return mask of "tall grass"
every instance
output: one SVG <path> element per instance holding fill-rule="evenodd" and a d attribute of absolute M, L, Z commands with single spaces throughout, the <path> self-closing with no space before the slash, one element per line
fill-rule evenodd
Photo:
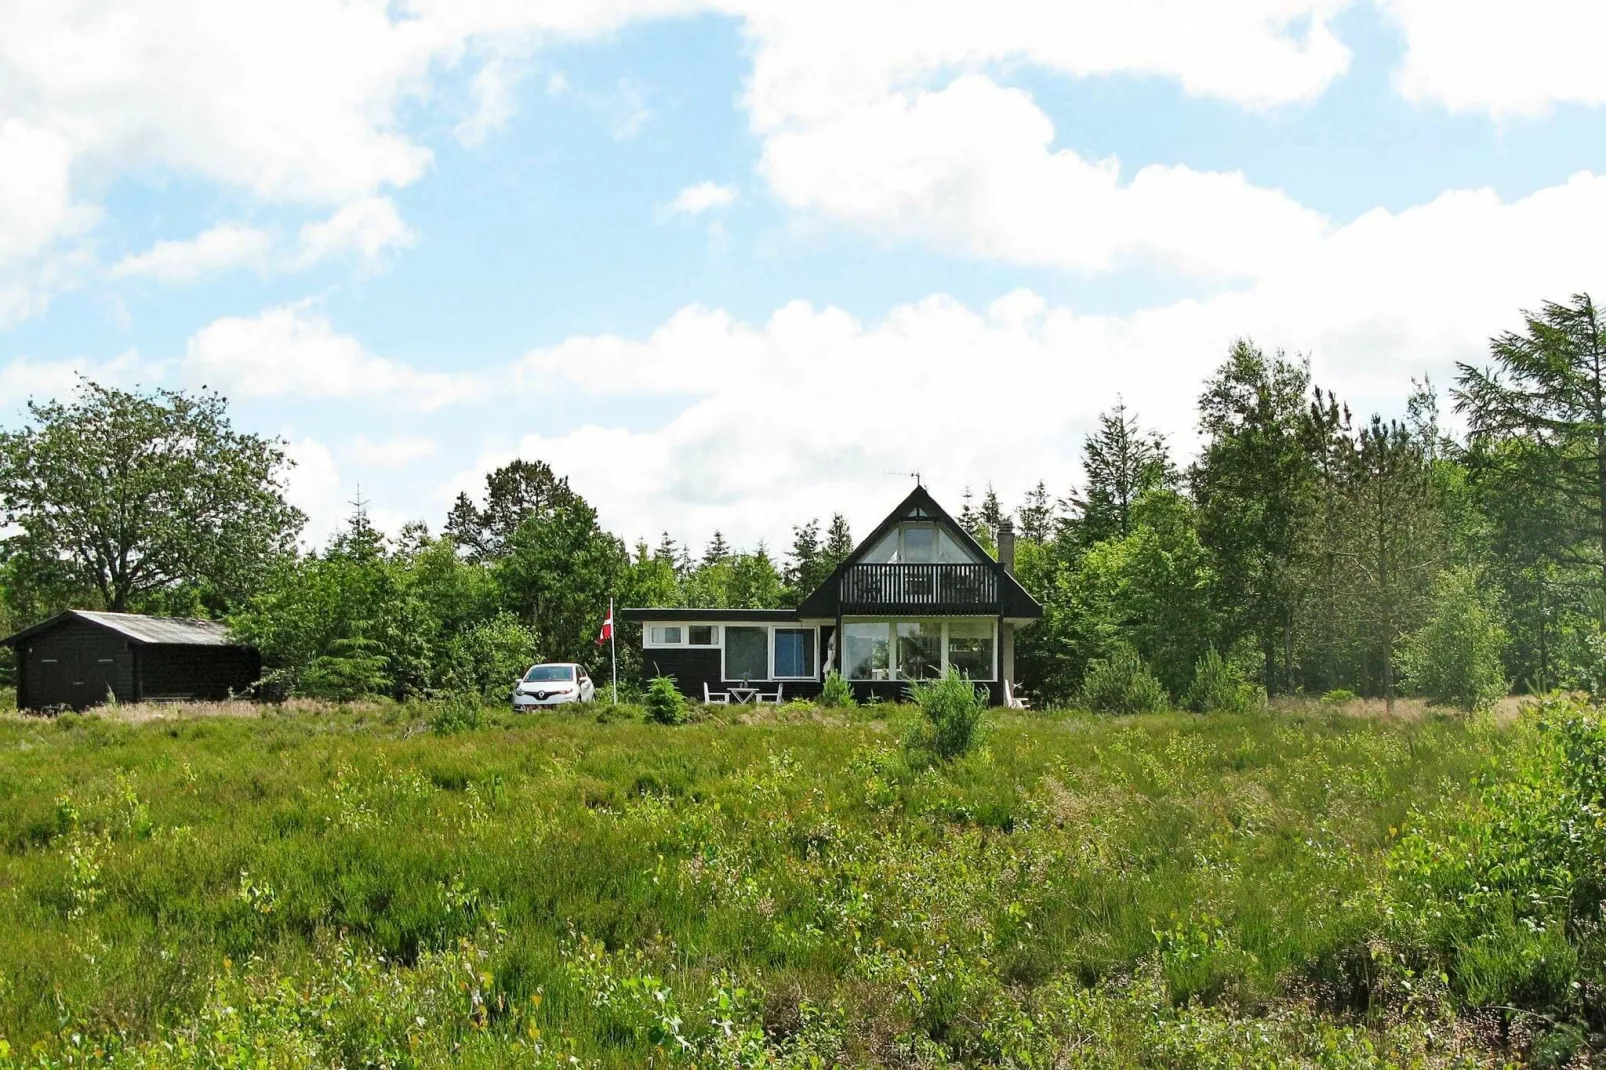
<path fill-rule="evenodd" d="M 557 711 L 521 718 L 488 710 L 481 727 L 439 736 L 425 707 L 130 723 L 85 716 L 0 723 L 0 1036 L 28 1059 L 222 1065 L 245 1050 L 270 1053 L 269 1063 L 609 1065 L 1167 1065 L 1306 1061 L 1462 1065 L 1450 993 L 1424 974 L 1409 995 L 1380 981 L 1378 896 L 1399 831 L 1417 813 L 1452 805 L 1508 756 L 1508 732 L 1442 720 L 1386 725 L 1349 717 L 998 715 L 985 750 L 927 769 L 906 762 L 898 744 L 915 711 L 840 711 L 744 724 L 705 720 L 667 732 L 634 716 L 599 723 L 592 710 Z"/>

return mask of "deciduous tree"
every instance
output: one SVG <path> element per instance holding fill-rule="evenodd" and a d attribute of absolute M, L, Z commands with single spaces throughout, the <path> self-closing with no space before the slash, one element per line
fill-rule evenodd
<path fill-rule="evenodd" d="M 229 607 L 251 590 L 274 559 L 291 551 L 305 517 L 284 500 L 284 480 L 289 464 L 278 441 L 234 430 L 222 395 L 176 391 L 128 392 L 82 380 L 71 400 L 29 404 L 30 426 L 0 434 L 0 517 L 16 529 L 14 549 L 37 560 L 36 570 L 54 574 L 69 586 L 93 590 L 107 609 L 124 612 L 185 587 L 193 591 L 215 611 Z"/>

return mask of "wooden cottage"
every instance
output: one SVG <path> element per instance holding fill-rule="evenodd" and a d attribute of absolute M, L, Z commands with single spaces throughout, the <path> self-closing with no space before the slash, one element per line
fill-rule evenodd
<path fill-rule="evenodd" d="M 200 619 L 155 617 L 122 613 L 68 610 L 0 641 L 17 652 L 17 702 L 19 709 L 86 708 L 115 699 L 126 703 L 147 700 L 218 700 L 247 692 L 261 676 L 261 660 L 254 649 L 229 642 L 224 624 Z"/>
<path fill-rule="evenodd" d="M 873 694 L 889 700 L 903 697 L 912 681 L 936 677 L 951 665 L 985 688 L 995 703 L 1003 704 L 1017 683 L 1014 670 L 1014 632 L 1041 617 L 1042 608 L 1014 577 L 1014 532 L 1007 519 L 1000 528 L 996 561 L 922 487 L 918 487 L 794 610 L 699 610 L 653 607 L 623 609 L 623 618 L 642 623 L 644 674 L 672 676 L 683 693 L 696 700 L 807 698 L 819 694 L 826 672 L 838 671 L 862 701 Z"/>

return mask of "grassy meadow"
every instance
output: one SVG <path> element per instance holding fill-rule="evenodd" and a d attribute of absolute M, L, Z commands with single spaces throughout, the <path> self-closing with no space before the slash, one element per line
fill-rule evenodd
<path fill-rule="evenodd" d="M 1505 813 L 1498 793 L 1551 758 L 1545 716 L 1388 720 L 1317 710 L 1236 716 L 1011 714 L 994 719 L 982 748 L 949 764 L 912 761 L 901 748 L 911 709 L 727 711 L 672 728 L 593 709 L 518 717 L 492 710 L 467 728 L 419 705 L 337 709 L 116 710 L 52 720 L 0 717 L 0 1065 L 385 1066 L 1381 1066 L 1588 1065 L 1599 937 L 1548 908 L 1465 894 L 1500 882 L 1464 869 L 1473 856 L 1500 861 L 1499 842 L 1466 848 L 1469 815 Z"/>

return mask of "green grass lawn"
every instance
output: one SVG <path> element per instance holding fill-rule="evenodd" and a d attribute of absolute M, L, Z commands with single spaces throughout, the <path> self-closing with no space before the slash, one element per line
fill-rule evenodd
<path fill-rule="evenodd" d="M 995 722 L 983 749 L 946 766 L 910 767 L 900 746 L 907 709 L 828 714 L 789 707 L 750 724 L 710 720 L 672 728 L 582 711 L 516 718 L 497 712 L 479 729 L 438 736 L 420 707 L 123 722 L 114 717 L 0 718 L 0 1026 L 13 1060 L 142 1065 L 572 1065 L 886 1065 L 1482 1065 L 1492 1055 L 1476 1021 L 1452 1017 L 1440 982 L 1391 965 L 1381 914 L 1390 849 L 1417 812 L 1453 810 L 1501 760 L 1514 730 L 1447 718 L 1397 725 L 1346 716 L 1006 715 Z"/>

